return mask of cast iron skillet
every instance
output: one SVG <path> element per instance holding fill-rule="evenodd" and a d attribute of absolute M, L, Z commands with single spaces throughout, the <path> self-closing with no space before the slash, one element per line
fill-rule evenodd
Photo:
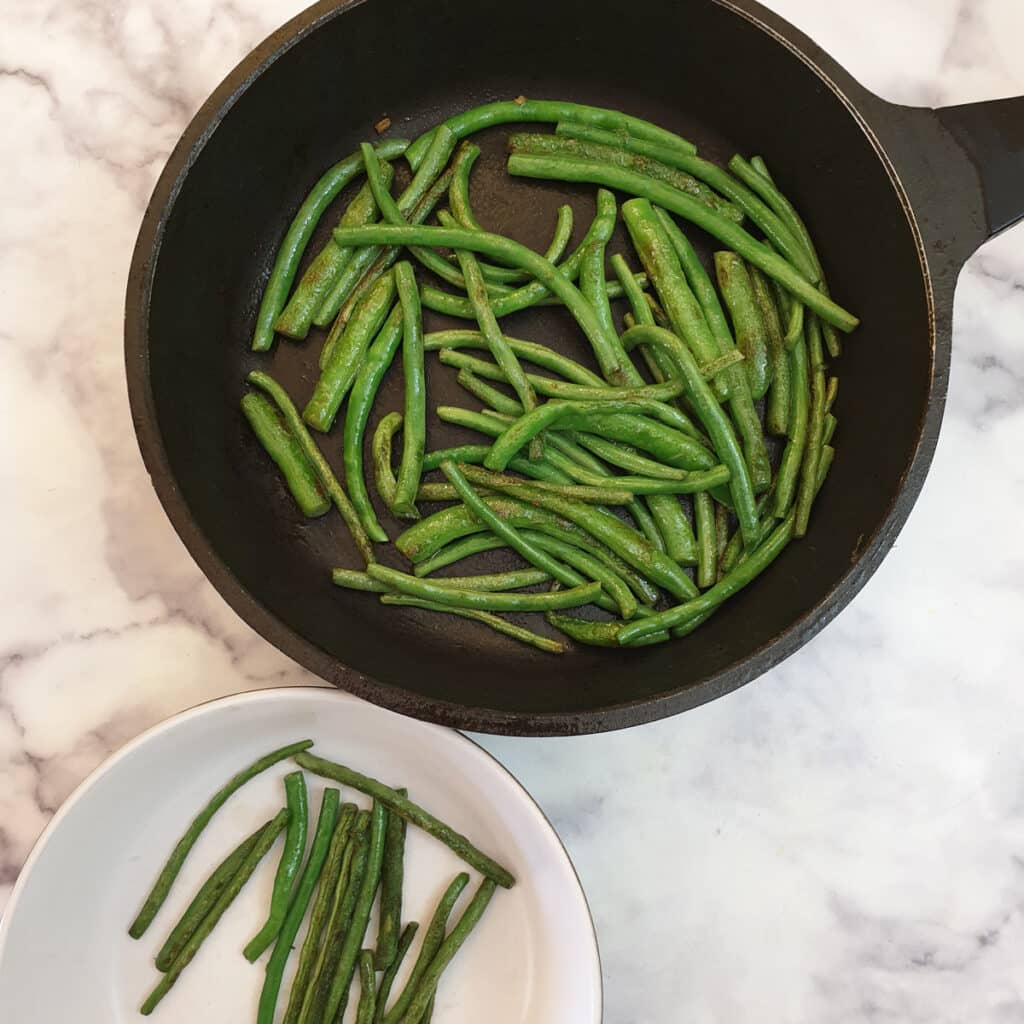
<path fill-rule="evenodd" d="M 127 287 L 126 358 L 132 413 L 144 460 L 170 519 L 204 572 L 234 609 L 269 641 L 323 678 L 394 710 L 462 728 L 516 734 L 568 734 L 621 728 L 683 711 L 736 689 L 795 651 L 851 600 L 888 551 L 918 495 L 936 443 L 947 387 L 953 290 L 961 265 L 981 242 L 1015 222 L 1024 213 L 1024 98 L 933 110 L 892 106 L 867 92 L 802 34 L 751 0 L 638 0 L 630 22 L 644 28 L 642 49 L 629 47 L 619 31 L 621 7 L 609 0 L 522 0 L 512 9 L 496 0 L 440 0 L 411 7 L 400 0 L 324 1 L 277 31 L 234 70 L 197 114 L 168 162 L 143 220 Z M 366 595 L 335 590 L 326 580 L 329 566 L 358 563 L 338 518 L 301 524 L 237 412 L 244 374 L 256 365 L 268 368 L 303 402 L 313 384 L 316 346 L 278 342 L 272 356 L 253 356 L 247 347 L 259 293 L 284 229 L 305 192 L 326 166 L 354 150 L 384 112 L 395 122 L 392 132 L 410 138 L 456 110 L 521 93 L 612 106 L 653 120 L 692 139 L 713 159 L 760 152 L 808 220 L 837 298 L 864 321 L 839 362 L 837 458 L 804 542 L 793 544 L 766 574 L 687 640 L 634 651 L 583 651 L 560 658 L 534 653 L 462 620 L 381 607 Z M 482 222 L 543 249 L 560 200 L 573 198 L 579 234 L 591 217 L 594 189 L 507 180 L 501 148 L 506 128 L 485 135 L 473 189 Z M 526 313 L 508 323 L 509 333 L 545 339 L 583 358 L 577 334 L 561 312 Z M 439 402 L 470 403 L 433 361 L 431 387 Z M 400 381 L 391 378 L 379 409 L 400 408 Z M 427 445 L 452 444 L 458 432 L 433 430 Z M 341 464 L 336 438 L 326 446 L 334 465 Z"/>

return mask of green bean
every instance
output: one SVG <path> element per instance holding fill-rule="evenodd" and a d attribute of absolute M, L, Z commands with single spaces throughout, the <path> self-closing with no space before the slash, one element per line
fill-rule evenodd
<path fill-rule="evenodd" d="M 793 503 L 802 462 L 807 443 L 810 395 L 810 380 L 807 345 L 802 331 L 801 336 L 788 355 L 790 369 L 791 397 L 787 434 L 789 439 L 784 447 L 776 479 L 774 513 L 776 518 L 783 518 Z"/>
<path fill-rule="evenodd" d="M 321 948 L 311 982 L 304 997 L 298 1024 L 320 1024 L 330 1019 L 325 1016 L 328 998 L 366 872 L 369 855 L 369 839 L 367 826 L 370 816 L 369 811 L 359 811 L 353 824 L 352 835 L 345 852 L 341 869 L 332 898 L 330 912 L 324 931 L 324 942 Z"/>
<path fill-rule="evenodd" d="M 325 1022 L 343 1018 L 357 959 L 367 927 L 381 876 L 386 829 L 385 805 L 375 800 L 371 813 L 366 867 L 352 913 L 326 1003 Z"/>
<path fill-rule="evenodd" d="M 469 881 L 469 874 L 462 872 L 454 878 L 443 893 L 428 925 L 419 954 L 403 990 L 390 1010 L 385 1013 L 382 1019 L 382 1024 L 399 1024 L 406 1019 L 406 1012 L 417 990 L 420 980 L 437 953 L 445 937 L 447 922 L 456 903 Z"/>
<path fill-rule="evenodd" d="M 487 625 L 496 632 L 510 637 L 547 653 L 562 654 L 565 650 L 564 645 L 559 642 L 539 635 L 529 630 L 514 624 L 496 614 L 475 609 L 461 608 L 402 594 L 387 593 L 381 596 L 381 604 L 412 607 L 440 613 L 451 614 Z"/>
<path fill-rule="evenodd" d="M 751 280 L 743 260 L 735 253 L 727 251 L 718 251 L 714 254 L 715 268 L 720 288 L 731 317 L 737 343 L 745 358 L 744 365 L 752 397 L 758 399 L 765 395 L 771 380 L 767 335 Z"/>
<path fill-rule="evenodd" d="M 358 965 L 360 981 L 360 995 L 358 1003 L 355 1024 L 373 1024 L 376 1008 L 376 1001 L 375 974 L 372 950 L 364 949 L 359 954 Z"/>
<path fill-rule="evenodd" d="M 769 364 L 769 374 L 771 381 L 765 408 L 765 424 L 768 432 L 778 435 L 784 435 L 788 426 L 790 395 L 789 361 L 778 310 L 769 283 L 756 267 L 749 267 L 749 276 L 757 306 L 766 335 Z M 803 308 L 794 302 L 794 308 Z"/>
<path fill-rule="evenodd" d="M 838 393 L 838 379 L 833 376 L 828 381 L 825 400 L 824 410 L 826 414 L 830 414 Z"/>
<path fill-rule="evenodd" d="M 642 174 L 686 193 L 720 215 L 738 224 L 742 222 L 744 215 L 740 209 L 693 176 L 659 161 L 631 152 L 616 145 L 609 145 L 556 135 L 516 133 L 509 137 L 508 152 L 538 156 L 569 156 L 603 162 Z"/>
<path fill-rule="evenodd" d="M 289 811 L 285 808 L 261 830 L 258 840 L 241 863 L 227 887 L 223 890 L 182 948 L 155 988 L 145 1000 L 140 1009 L 141 1015 L 149 1015 L 176 982 L 252 874 L 288 822 Z"/>
<path fill-rule="evenodd" d="M 793 536 L 799 539 L 806 534 L 811 507 L 817 492 L 818 468 L 822 445 L 826 391 L 821 332 L 816 318 L 812 317 L 808 323 L 808 346 L 810 381 L 810 405 L 807 430 L 807 441 L 804 451 L 800 480 L 796 500 L 796 513 Z"/>
<path fill-rule="evenodd" d="M 573 484 L 552 483 L 541 479 L 527 481 L 516 477 L 492 473 L 487 476 L 494 483 L 502 483 L 507 489 L 508 493 L 514 496 L 517 488 L 526 485 L 555 493 L 567 498 L 588 504 L 601 505 L 628 505 L 632 499 L 632 495 L 627 489 L 611 485 L 612 480 L 621 478 L 611 478 L 598 484 L 579 485 Z M 456 500 L 455 492 L 447 489 L 442 484 L 432 485 L 430 493 L 435 496 L 433 500 Z M 466 473 L 476 479 L 479 474 L 486 474 L 486 470 L 479 469 L 472 464 L 464 464 Z"/>
<path fill-rule="evenodd" d="M 487 611 L 542 611 L 552 607 L 561 608 L 579 607 L 592 602 L 600 592 L 600 584 L 592 583 L 562 591 L 556 594 L 544 593 L 516 593 L 461 590 L 440 586 L 435 582 L 415 577 L 377 565 L 369 567 L 374 577 L 398 592 L 449 606 Z"/>
<path fill-rule="evenodd" d="M 345 766 L 315 756 L 303 757 L 300 766 L 314 773 L 360 791 L 397 813 L 407 821 L 446 845 L 469 865 L 506 888 L 511 888 L 515 883 L 514 877 L 496 862 L 478 849 L 465 837 L 395 790 L 374 779 Z"/>
<path fill-rule="evenodd" d="M 353 255 L 354 249 L 342 249 L 330 238 L 307 269 L 274 326 L 277 332 L 297 340 L 306 338 L 316 313 L 336 279 Z M 343 213 L 337 225 L 341 227 L 354 226 L 374 222 L 378 216 L 378 208 L 370 184 L 366 182 Z M 379 161 L 373 156 L 386 189 L 390 186 L 394 169 L 387 162 Z"/>
<path fill-rule="evenodd" d="M 851 332 L 860 321 L 817 289 L 803 273 L 766 245 L 758 241 L 741 227 L 711 211 L 688 195 L 638 174 L 601 163 L 572 159 L 513 155 L 508 162 L 508 171 L 515 176 L 577 182 L 592 182 L 645 198 L 694 223 L 778 281 L 817 314 L 843 331 Z M 370 226 L 335 233 L 341 244 L 350 244 L 381 228 Z"/>
<path fill-rule="evenodd" d="M 396 950 L 383 974 L 377 990 L 375 1010 L 373 1020 L 374 1024 L 381 1024 L 395 978 L 406 956 L 419 927 L 418 922 L 413 921 L 406 924 L 397 941 Z"/>
<path fill-rule="evenodd" d="M 717 535 L 715 517 L 715 507 L 712 498 L 705 491 L 694 495 L 693 503 L 698 549 L 698 558 L 696 580 L 697 586 L 705 590 L 715 584 L 717 573 Z"/>
<path fill-rule="evenodd" d="M 485 575 L 437 578 L 433 581 L 436 585 L 456 589 L 466 589 L 493 592 L 513 590 L 546 582 L 550 579 L 550 573 L 537 569 L 525 569 Z M 390 592 L 390 588 L 364 573 L 342 569 L 332 569 L 332 580 L 335 585 L 367 592 L 386 593 Z"/>
<path fill-rule="evenodd" d="M 573 569 L 568 567 L 552 555 L 548 546 L 535 543 L 495 513 L 485 501 L 476 493 L 464 474 L 452 462 L 442 464 L 442 470 L 455 487 L 464 503 L 474 516 L 530 563 L 570 588 L 579 588 L 587 582 Z M 600 582 L 607 595 L 616 605 L 624 618 L 629 618 L 636 613 L 636 602 L 627 586 L 599 565 L 591 565 L 591 579 Z"/>
<path fill-rule="evenodd" d="M 636 526 L 643 535 L 659 550 L 665 552 L 668 548 L 652 508 L 642 500 L 636 498 L 628 505 L 628 511 Z M 649 496 L 657 500 L 658 496 Z"/>
<path fill-rule="evenodd" d="M 281 930 L 292 899 L 292 885 L 300 867 L 305 848 L 308 819 L 308 800 L 305 780 L 302 772 L 290 772 L 284 779 L 289 818 L 285 844 L 275 877 L 269 912 L 266 922 L 244 948 L 244 957 L 253 963 L 270 945 L 277 937 Z"/>
<path fill-rule="evenodd" d="M 660 344 L 669 352 L 689 385 L 689 395 L 720 459 L 731 473 L 729 487 L 745 541 L 749 545 L 755 541 L 757 529 L 757 520 L 753 489 L 746 465 L 729 422 L 718 405 L 708 385 L 704 382 L 694 358 L 676 336 L 662 328 L 647 326 L 638 326 L 625 333 L 622 340 L 627 349 L 636 344 Z"/>
<path fill-rule="evenodd" d="M 252 347 L 254 351 L 268 351 L 272 346 L 274 338 L 274 324 L 284 307 L 287 295 L 308 242 L 328 205 L 363 168 L 363 159 L 361 154 L 353 154 L 327 170 L 314 186 L 300 207 L 287 232 L 275 258 L 275 262 L 264 289 L 255 325 Z M 385 160 L 401 155 L 409 144 L 403 140 L 389 140 L 377 146 L 377 153 Z"/>
<path fill-rule="evenodd" d="M 313 740 L 306 739 L 272 751 L 233 776 L 210 800 L 193 820 L 166 862 L 145 900 L 141 909 L 129 929 L 129 935 L 136 940 L 143 935 L 162 906 L 184 862 L 199 836 L 216 813 L 235 792 L 254 777 L 295 753 L 307 749 L 313 745 Z"/>
<path fill-rule="evenodd" d="M 162 972 L 167 971 L 197 927 L 220 895 L 229 884 L 242 862 L 255 845 L 265 826 L 261 827 L 241 842 L 219 865 L 202 886 L 172 931 L 156 956 L 155 965 Z"/>
<path fill-rule="evenodd" d="M 374 557 L 371 544 L 357 512 L 310 434 L 296 408 L 282 387 L 267 374 L 260 371 L 251 371 L 246 378 L 248 382 L 258 387 L 270 396 L 281 412 L 293 436 L 298 442 L 304 454 L 314 469 L 324 489 L 338 510 L 350 532 L 357 549 L 366 562 L 372 561 Z"/>
<path fill-rule="evenodd" d="M 378 492 L 389 509 L 393 505 L 397 483 L 392 470 L 392 440 L 395 433 L 402 427 L 403 416 L 395 411 L 384 416 L 378 424 L 372 440 L 372 451 L 375 473 L 375 481 Z"/>
<path fill-rule="evenodd" d="M 657 478 L 629 475 L 616 476 L 612 478 L 616 485 L 637 496 L 696 494 L 714 489 L 728 483 L 730 476 L 728 468 L 722 465 L 706 470 L 687 473 L 684 479 L 673 479 Z M 569 497 L 571 492 L 559 491 Z"/>
<path fill-rule="evenodd" d="M 675 481 L 688 480 L 692 472 L 664 465 L 641 455 L 628 445 L 583 432 L 573 431 L 570 436 L 574 442 L 609 463 L 636 475 Z M 620 478 L 613 476 L 609 478 L 615 480 Z"/>
<path fill-rule="evenodd" d="M 827 413 L 824 418 L 823 423 L 822 439 L 823 445 L 828 445 L 834 436 L 837 425 L 836 417 L 830 413 Z"/>
<path fill-rule="evenodd" d="M 614 378 L 621 368 L 616 365 L 616 353 L 621 347 L 615 334 L 604 329 L 590 305 L 579 290 L 552 264 L 526 247 L 501 236 L 455 228 L 372 225 L 367 227 L 348 229 L 336 232 L 335 237 L 340 244 L 372 244 L 379 243 L 405 245 L 448 246 L 455 249 L 482 253 L 526 270 L 563 301 L 591 343 L 605 376 Z"/>
<path fill-rule="evenodd" d="M 489 450 L 489 446 L 481 445 L 462 445 L 446 449 L 440 449 L 427 454 L 424 459 L 424 472 L 439 469 L 442 462 L 446 460 L 462 463 L 481 465 Z M 518 458 L 511 461 L 508 467 L 515 471 L 539 480 L 562 484 L 573 484 L 573 479 L 547 462 L 545 455 L 545 460 L 533 461 Z"/>
<path fill-rule="evenodd" d="M 345 859 L 358 809 L 355 804 L 346 803 L 341 808 L 320 875 L 297 968 L 291 984 L 290 996 L 282 1024 L 297 1024 L 306 994 L 315 978 L 315 970 L 334 896 L 335 890 L 345 865 Z"/>
<path fill-rule="evenodd" d="M 263 448 L 271 457 L 282 473 L 289 491 L 304 516 L 312 518 L 324 515 L 330 508 L 330 501 L 324 493 L 318 479 L 296 440 L 287 429 L 273 404 L 262 394 L 249 391 L 241 400 L 242 411 Z"/>
<path fill-rule="evenodd" d="M 496 883 L 487 877 L 481 884 L 465 911 L 441 944 L 435 956 L 420 978 L 418 986 L 404 1018 L 405 1024 L 413 1024 L 421 1019 L 433 997 L 442 973 L 461 947 L 482 916 L 495 892 Z"/>
<path fill-rule="evenodd" d="M 352 502 L 369 537 L 376 542 L 387 543 L 388 537 L 378 521 L 367 491 L 363 463 L 363 440 L 371 409 L 382 379 L 392 362 L 403 337 L 402 307 L 396 306 L 391 312 L 378 333 L 353 384 L 346 412 L 343 440 L 343 464 Z"/>
<path fill-rule="evenodd" d="M 397 815 L 388 812 L 381 882 L 380 915 L 377 934 L 377 940 L 373 956 L 375 966 L 380 970 L 385 970 L 395 958 L 397 952 L 401 919 L 404 873 L 404 859 L 406 832 L 406 822 Z M 400 794 L 407 796 L 407 790 L 397 789 Z"/>
<path fill-rule="evenodd" d="M 305 421 L 316 430 L 325 433 L 330 430 L 341 404 L 362 364 L 371 342 L 382 326 L 395 300 L 396 285 L 394 275 L 388 272 L 366 294 L 357 311 L 342 334 L 338 336 L 329 360 L 323 369 L 303 414 Z"/>
<path fill-rule="evenodd" d="M 532 342 L 505 336 L 505 340 L 517 356 L 558 375 L 573 383 L 588 386 L 601 386 L 605 383 L 600 376 L 565 356 L 545 346 Z M 489 346 L 479 331 L 467 330 L 449 330 L 429 333 L 425 338 L 425 351 L 446 351 L 467 348 L 487 350 Z"/>
<path fill-rule="evenodd" d="M 617 137 L 608 138 L 606 133 L 596 133 L 589 129 L 580 130 L 574 126 L 561 126 L 557 131 L 564 135 L 619 147 L 663 163 L 692 175 L 710 186 L 736 206 L 760 228 L 771 243 L 801 275 L 814 282 L 818 279 L 816 266 L 808 257 L 800 241 L 783 221 L 752 191 L 715 164 L 696 155 L 682 153 L 640 140 Z"/>
<path fill-rule="evenodd" d="M 789 296 L 776 282 L 772 282 L 773 290 L 778 298 L 785 298 L 791 306 L 784 339 L 784 344 L 787 351 L 791 350 L 803 333 L 805 314 L 805 307 L 799 302 L 791 301 Z"/>
<path fill-rule="evenodd" d="M 604 621 L 583 620 L 553 612 L 548 612 L 545 617 L 550 624 L 565 634 L 575 642 L 584 645 L 611 648 L 619 647 L 619 634 L 626 623 L 620 620 Z M 661 631 L 644 638 L 633 646 L 665 642 L 671 638 L 667 631 Z"/>
<path fill-rule="evenodd" d="M 292 901 L 285 916 L 269 960 L 258 1006 L 257 1024 L 273 1024 L 278 997 L 284 970 L 327 856 L 338 815 L 339 805 L 339 790 L 329 787 L 324 791 L 317 823 L 309 854 L 301 875 Z"/>
<path fill-rule="evenodd" d="M 692 143 L 652 123 L 615 110 L 560 101 L 528 100 L 522 101 L 496 101 L 455 115 L 444 123 L 457 137 L 463 138 L 488 126 L 509 123 L 545 122 L 552 123 L 563 121 L 596 126 L 626 133 L 635 138 L 649 140 L 683 153 L 694 153 L 697 149 Z M 433 131 L 415 140 L 409 147 L 405 157 L 413 168 L 418 167 L 426 152 Z"/>

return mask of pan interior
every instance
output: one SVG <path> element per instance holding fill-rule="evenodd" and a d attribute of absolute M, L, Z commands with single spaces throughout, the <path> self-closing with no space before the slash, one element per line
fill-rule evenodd
<path fill-rule="evenodd" d="M 816 608 L 850 569 L 852 557 L 879 528 L 896 496 L 914 449 L 930 392 L 931 348 L 924 280 L 910 227 L 883 165 L 851 114 L 807 66 L 757 27 L 715 3 L 649 4 L 623 23 L 620 6 L 601 0 L 555 4 L 526 0 L 516 6 L 446 0 L 413 9 L 397 0 L 371 0 L 327 21 L 271 64 L 239 97 L 195 158 L 170 211 L 156 265 L 148 326 L 151 384 L 157 424 L 176 485 L 207 544 L 227 571 L 211 575 L 225 594 L 240 585 L 281 623 L 274 641 L 324 675 L 339 661 L 395 689 L 395 701 L 409 710 L 408 693 L 449 704 L 530 714 L 588 715 L 690 689 L 695 703 L 715 694 L 718 681 L 786 633 L 806 631 Z M 369 595 L 339 591 L 329 584 L 329 568 L 360 563 L 337 516 L 303 523 L 237 410 L 246 372 L 266 368 L 302 404 L 314 385 L 321 332 L 303 345 L 279 339 L 271 355 L 253 356 L 248 344 L 262 283 L 291 216 L 322 169 L 353 151 L 385 113 L 393 120 L 392 134 L 412 137 L 444 116 L 484 101 L 523 94 L 613 106 L 657 122 L 695 141 L 703 154 L 724 162 L 734 151 L 763 155 L 781 187 L 798 205 L 814 234 L 834 295 L 864 321 L 835 367 L 840 379 L 836 462 L 803 541 L 792 545 L 766 574 L 688 639 L 634 652 L 582 651 L 560 658 L 538 653 L 458 619 L 381 606 Z M 502 151 L 509 127 L 483 133 L 471 191 L 482 223 L 543 251 L 562 201 L 574 205 L 577 242 L 593 214 L 593 188 L 509 180 Z M 583 340 L 564 312 L 544 309 L 507 319 L 506 332 L 548 343 L 592 365 Z M 430 402 L 476 406 L 432 356 L 428 359 Z M 403 402 L 399 366 L 388 377 L 369 425 Z M 474 439 L 433 422 L 427 448 Z M 340 422 L 322 446 L 340 472 Z M 315 253 L 337 215 L 334 207 L 309 250 Z M 693 228 L 688 232 L 707 257 L 712 241 Z M 473 568 L 509 564 L 498 554 L 475 561 Z M 610 250 L 632 255 L 620 233 Z M 401 566 L 395 551 L 382 548 L 382 561 Z M 382 519 L 392 538 L 401 527 Z"/>

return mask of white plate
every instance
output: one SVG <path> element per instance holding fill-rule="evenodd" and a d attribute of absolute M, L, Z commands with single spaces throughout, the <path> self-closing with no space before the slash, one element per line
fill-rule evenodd
<path fill-rule="evenodd" d="M 221 856 L 283 804 L 282 776 L 294 766 L 284 761 L 245 786 L 220 810 L 197 843 L 162 910 L 141 941 L 132 941 L 125 932 L 162 863 L 198 808 L 238 769 L 269 750 L 306 736 L 316 741 L 315 751 L 396 785 L 407 784 L 414 798 L 507 866 L 519 880 L 513 890 L 498 890 L 484 918 L 441 979 L 434 1020 L 438 1024 L 599 1024 L 602 998 L 599 956 L 588 906 L 573 867 L 555 832 L 525 790 L 489 755 L 458 733 L 396 715 L 332 690 L 291 688 L 243 694 L 202 705 L 168 720 L 127 745 L 90 776 L 57 813 L 30 856 L 0 924 L 0 1021 L 16 1024 L 117 1024 L 140 1021 L 138 1007 L 158 977 L 152 958 L 196 890 Z M 254 1021 L 264 970 L 243 960 L 240 950 L 263 921 L 281 843 L 276 845 L 151 1019 L 156 1022 Z M 447 848 L 414 828 L 408 830 L 404 917 L 426 925 L 440 892 L 464 865 Z M 311 817 L 316 814 L 325 782 L 309 774 Z M 463 907 L 480 878 L 469 868 L 473 880 L 458 906 Z M 361 795 L 345 789 L 341 798 L 369 805 Z M 407 968 L 418 951 L 419 935 L 406 964 Z"/>

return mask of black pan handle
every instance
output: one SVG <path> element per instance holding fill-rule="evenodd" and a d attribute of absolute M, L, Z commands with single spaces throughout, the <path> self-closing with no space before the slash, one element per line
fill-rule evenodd
<path fill-rule="evenodd" d="M 966 153 L 977 172 L 981 186 L 989 237 L 993 237 L 1024 218 L 1024 96 L 941 108 L 936 112 L 939 121 Z"/>

